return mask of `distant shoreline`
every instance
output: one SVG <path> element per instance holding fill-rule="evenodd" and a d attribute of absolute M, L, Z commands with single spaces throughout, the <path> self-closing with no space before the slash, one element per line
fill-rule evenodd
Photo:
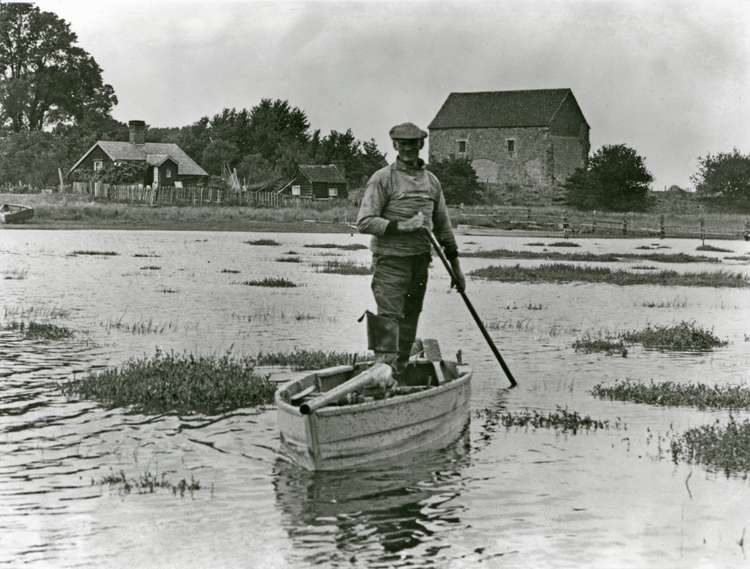
<path fill-rule="evenodd" d="M 192 222 L 182 223 L 178 222 L 162 223 L 139 223 L 127 222 L 123 223 L 79 222 L 56 222 L 13 224 L 8 225 L 0 224 L 0 230 L 117 230 L 140 231 L 216 231 L 239 232 L 300 233 L 356 233 L 356 230 L 343 223 L 277 222 L 256 222 L 252 221 L 235 223 L 196 223 Z"/>

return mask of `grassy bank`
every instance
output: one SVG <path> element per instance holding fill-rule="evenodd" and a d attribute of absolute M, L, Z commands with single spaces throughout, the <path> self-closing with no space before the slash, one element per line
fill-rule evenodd
<path fill-rule="evenodd" d="M 701 286 L 708 287 L 729 287 L 738 288 L 750 286 L 750 281 L 741 273 L 732 273 L 725 271 L 686 273 L 679 273 L 675 271 L 661 271 L 649 273 L 634 273 L 629 271 L 604 268 L 581 267 L 567 264 L 556 263 L 537 267 L 505 266 L 491 266 L 471 271 L 469 276 L 495 281 L 508 282 L 552 283 L 584 282 L 623 285 Z"/>
<path fill-rule="evenodd" d="M 235 206 L 151 206 L 100 202 L 92 202 L 89 196 L 76 194 L 0 194 L 0 203 L 16 203 L 34 207 L 35 215 L 27 227 L 64 228 L 120 228 L 187 229 L 298 232 L 351 232 L 347 224 L 355 221 L 358 209 L 354 204 L 329 208 L 325 202 L 298 208 L 258 208 Z M 722 230 L 742 231 L 750 215 L 738 213 L 713 213 L 700 209 L 685 209 L 669 203 L 660 203 L 650 212 L 597 212 L 595 219 L 602 226 L 609 224 L 616 227 L 626 216 L 631 227 L 658 228 L 663 213 L 665 225 L 685 227 L 696 231 L 702 218 L 707 231 L 717 227 Z M 506 206 L 473 206 L 460 208 L 450 207 L 453 224 L 482 224 L 491 225 L 504 220 L 562 223 L 563 217 L 572 226 L 590 225 L 594 217 L 592 212 L 575 210 L 561 205 L 547 206 L 532 201 L 532 207 Z M 523 203 L 529 203 L 529 193 L 523 190 Z"/>

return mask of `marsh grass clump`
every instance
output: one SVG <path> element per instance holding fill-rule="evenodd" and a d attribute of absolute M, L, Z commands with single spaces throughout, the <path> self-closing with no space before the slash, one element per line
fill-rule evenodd
<path fill-rule="evenodd" d="M 298 286 L 295 283 L 282 277 L 267 277 L 260 280 L 252 280 L 244 281 L 240 284 L 247 286 L 254 286 L 278 288 L 293 288 Z"/>
<path fill-rule="evenodd" d="M 646 301 L 642 302 L 640 306 L 648 308 L 686 308 L 688 304 L 686 297 L 675 297 L 674 299 L 662 301 Z"/>
<path fill-rule="evenodd" d="M 574 242 L 566 241 L 559 241 L 555 242 L 549 243 L 547 245 L 548 247 L 567 248 L 571 248 L 580 247 L 580 244 Z"/>
<path fill-rule="evenodd" d="M 305 244 L 304 247 L 309 248 L 333 249 L 348 250 L 348 251 L 363 250 L 369 248 L 365 245 L 359 243 L 340 245 L 342 244 L 326 243 L 323 244 Z"/>
<path fill-rule="evenodd" d="M 72 256 L 116 256 L 120 254 L 118 252 L 112 251 L 83 250 L 75 250 L 69 254 Z"/>
<path fill-rule="evenodd" d="M 160 256 L 159 254 L 153 253 L 137 253 L 132 256 L 135 258 L 159 258 Z"/>
<path fill-rule="evenodd" d="M 352 275 L 368 275 L 372 274 L 372 267 L 369 265 L 365 265 L 349 261 L 342 261 L 335 260 L 331 261 L 328 261 L 323 265 L 314 264 L 316 272 L 331 274 Z"/>
<path fill-rule="evenodd" d="M 191 354 L 166 353 L 158 350 L 154 356 L 129 360 L 120 367 L 92 374 L 80 379 L 74 378 L 61 385 L 62 392 L 70 398 L 93 399 L 108 407 L 128 407 L 137 412 L 147 414 L 159 414 L 163 413 L 216 415 L 240 408 L 270 403 L 276 387 L 265 377 L 254 372 L 255 362 L 249 358 L 236 358 L 229 355 L 217 356 L 198 356 Z"/>
<path fill-rule="evenodd" d="M 646 383 L 630 379 L 616 381 L 614 385 L 606 386 L 602 384 L 595 385 L 591 390 L 591 394 L 596 397 L 613 400 L 664 406 L 688 406 L 700 409 L 750 409 L 750 388 L 740 385 L 723 385 L 711 386 L 699 383 L 680 383 L 672 381 Z"/>
<path fill-rule="evenodd" d="M 671 450 L 673 462 L 677 463 L 681 460 L 688 463 L 707 465 L 711 470 L 722 471 L 728 477 L 732 474 L 745 473 L 745 478 L 750 470 L 750 421 L 738 422 L 731 414 L 726 425 L 722 426 L 717 418 L 713 424 L 692 428 L 671 441 Z"/>
<path fill-rule="evenodd" d="M 750 256 L 744 255 L 739 255 L 737 256 L 725 256 L 724 259 L 727 260 L 739 261 L 746 262 L 750 261 Z"/>
<path fill-rule="evenodd" d="M 606 355 L 620 355 L 627 358 L 628 350 L 622 339 L 598 337 L 594 338 L 587 334 L 583 337 L 578 339 L 572 345 L 576 352 L 590 353 L 601 352 L 606 353 Z"/>
<path fill-rule="evenodd" d="M 129 323 L 123 322 L 123 318 L 116 320 L 111 320 L 100 323 L 108 332 L 114 329 L 136 335 L 161 334 L 170 331 L 177 331 L 177 324 L 173 322 L 163 323 L 156 323 L 150 318 L 149 320 Z"/>
<path fill-rule="evenodd" d="M 148 265 L 140 267 L 140 270 L 147 270 L 152 271 L 161 270 L 161 268 L 160 266 L 152 265 Z"/>
<path fill-rule="evenodd" d="M 724 252 L 729 253 L 735 252 L 733 250 L 704 244 L 697 247 L 696 250 L 699 251 Z"/>
<path fill-rule="evenodd" d="M 250 240 L 244 241 L 242 242 L 249 245 L 262 246 L 277 246 L 281 244 L 273 239 L 258 239 L 256 240 Z"/>
<path fill-rule="evenodd" d="M 620 336 L 625 342 L 638 343 L 647 348 L 654 348 L 662 350 L 710 350 L 716 347 L 726 346 L 728 342 L 720 339 L 710 330 L 705 329 L 692 322 L 683 321 L 677 324 L 669 326 L 649 326 L 642 330 L 624 332 Z"/>
<path fill-rule="evenodd" d="M 582 267 L 560 263 L 555 263 L 536 267 L 506 266 L 492 266 L 474 270 L 469 273 L 470 276 L 504 282 L 526 282 L 537 283 L 552 282 L 556 283 L 579 282 L 605 283 L 625 286 L 636 285 L 689 286 L 724 287 L 742 288 L 750 286 L 750 280 L 742 273 L 733 273 L 722 271 L 691 273 L 679 273 L 675 271 L 663 271 L 644 273 L 636 273 L 624 270 L 614 270 L 604 267 Z"/>
<path fill-rule="evenodd" d="M 37 318 L 45 320 L 60 318 L 64 318 L 70 315 L 70 310 L 57 307 L 51 307 L 31 305 L 31 306 L 16 305 L 15 304 L 3 306 L 3 318 L 7 319 L 10 317 L 22 318 L 26 319 Z"/>
<path fill-rule="evenodd" d="M 158 290 L 163 294 L 176 294 L 178 291 L 176 289 L 168 288 L 162 288 Z"/>
<path fill-rule="evenodd" d="M 276 262 L 291 263 L 300 263 L 302 258 L 298 257 L 279 257 L 275 259 Z"/>
<path fill-rule="evenodd" d="M 174 495 L 178 494 L 183 498 L 186 491 L 191 494 L 201 488 L 199 481 L 195 480 L 192 474 L 189 482 L 183 477 L 178 483 L 174 484 L 166 478 L 167 474 L 163 472 L 160 477 L 147 471 L 134 478 L 128 478 L 122 469 L 117 473 L 111 471 L 108 475 L 101 478 L 98 482 L 100 485 L 119 486 L 124 494 L 129 494 L 135 492 L 140 494 L 153 493 L 159 488 L 171 490 Z M 92 485 L 95 483 L 92 478 Z"/>
<path fill-rule="evenodd" d="M 480 251 L 461 253 L 465 257 L 509 259 L 540 259 L 570 261 L 605 262 L 620 262 L 624 260 L 633 260 L 654 261 L 666 263 L 717 263 L 722 261 L 714 257 L 689 255 L 684 253 L 668 254 L 658 254 L 606 253 L 602 254 L 590 253 L 566 253 L 555 251 L 517 251 L 505 249 L 495 249 L 493 250 Z"/>
<path fill-rule="evenodd" d="M 368 354 L 359 354 L 350 352 L 346 352 L 305 350 L 296 350 L 291 352 L 277 352 L 259 353 L 253 360 L 257 366 L 288 366 L 295 370 L 307 370 L 320 369 L 340 365 L 348 365 L 355 361 L 364 361 L 372 357 Z"/>
<path fill-rule="evenodd" d="M 234 269 L 223 269 L 222 268 L 221 273 L 228 274 L 238 274 L 242 271 Z"/>
<path fill-rule="evenodd" d="M 609 429 L 609 420 L 596 420 L 587 415 L 582 417 L 577 411 L 571 411 L 558 405 L 555 412 L 542 413 L 536 410 L 525 409 L 519 412 L 504 412 L 500 410 L 483 409 L 474 411 L 475 416 L 483 418 L 491 424 L 498 424 L 507 428 L 516 427 L 553 429 L 565 433 L 577 434 L 581 430 L 588 431 L 602 429 Z"/>
<path fill-rule="evenodd" d="M 33 321 L 28 322 L 20 321 L 11 321 L 5 329 L 16 330 L 22 333 L 25 339 L 60 340 L 70 338 L 74 336 L 74 332 L 68 328 L 47 323 L 41 323 Z"/>

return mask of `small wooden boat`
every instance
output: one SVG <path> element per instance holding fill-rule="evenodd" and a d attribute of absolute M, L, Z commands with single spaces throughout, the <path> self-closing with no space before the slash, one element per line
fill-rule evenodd
<path fill-rule="evenodd" d="M 34 214 L 33 208 L 27 206 L 10 204 L 3 204 L 0 208 L 0 223 L 4 223 L 8 224 L 15 223 L 22 223 L 32 218 Z"/>
<path fill-rule="evenodd" d="M 425 356 L 413 358 L 399 377 L 397 386 L 388 388 L 382 387 L 391 371 L 387 365 L 364 362 L 320 370 L 283 385 L 276 393 L 282 456 L 309 470 L 341 470 L 367 463 L 385 460 L 419 450 L 444 447 L 458 439 L 468 421 L 472 371 L 470 367 L 440 358 L 438 348 Z"/>

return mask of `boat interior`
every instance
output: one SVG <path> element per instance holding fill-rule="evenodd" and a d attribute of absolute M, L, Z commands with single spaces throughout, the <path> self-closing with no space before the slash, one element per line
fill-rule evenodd
<path fill-rule="evenodd" d="M 420 354 L 411 358 L 406 367 L 395 379 L 395 383 L 386 389 L 379 385 L 370 385 L 359 387 L 328 403 L 330 405 L 348 405 L 423 391 L 458 378 L 460 374 L 457 362 L 427 359 Z M 294 406 L 299 406 L 335 389 L 346 390 L 345 384 L 351 380 L 356 381 L 361 375 L 372 367 L 374 362 L 364 361 L 349 365 L 341 365 L 317 371 L 285 386 L 279 391 L 280 399 Z"/>

